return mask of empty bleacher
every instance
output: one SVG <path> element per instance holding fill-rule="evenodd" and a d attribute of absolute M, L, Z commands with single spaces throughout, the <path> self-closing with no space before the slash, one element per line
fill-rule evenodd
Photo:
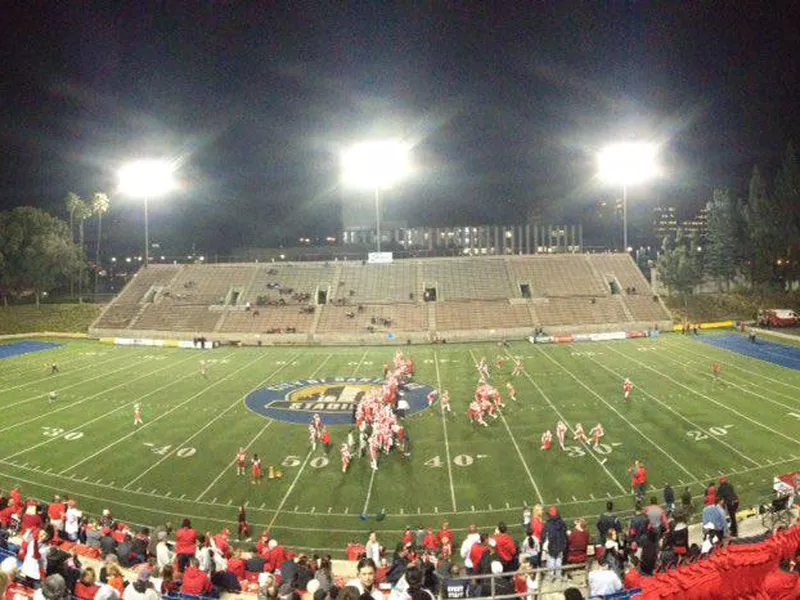
<path fill-rule="evenodd" d="M 219 311 L 211 310 L 208 305 L 188 304 L 183 304 L 172 302 L 164 302 L 148 305 L 144 311 L 132 325 L 136 330 L 155 331 L 170 331 L 200 333 L 207 333 L 213 331 L 221 315 Z"/>
<path fill-rule="evenodd" d="M 643 322 L 647 323 L 663 321 L 672 318 L 662 304 L 651 295 L 640 295 L 639 293 L 625 296 L 624 300 L 635 321 Z"/>
<path fill-rule="evenodd" d="M 571 297 L 554 297 L 536 305 L 536 313 L 539 320 L 539 325 L 546 327 L 573 325 L 621 324 L 629 320 L 618 298 L 610 297 L 603 298 Z"/>
<path fill-rule="evenodd" d="M 313 323 L 314 314 L 301 312 L 297 305 L 290 306 L 276 306 L 254 307 L 249 311 L 230 311 L 225 317 L 223 324 L 218 331 L 224 333 L 265 334 L 284 332 L 308 333 Z"/>
<path fill-rule="evenodd" d="M 111 329 L 123 329 L 129 326 L 133 320 L 143 307 L 148 292 L 154 287 L 163 288 L 168 286 L 173 277 L 178 273 L 180 266 L 176 265 L 153 265 L 145 269 L 140 269 L 133 277 L 113 303 L 111 303 L 101 315 L 96 326 Z"/>
<path fill-rule="evenodd" d="M 538 255 L 518 257 L 510 260 L 511 272 L 516 287 L 521 283 L 530 283 L 533 297 L 601 296 L 608 296 L 610 292 L 610 287 L 600 280 L 583 254 L 568 255 Z"/>
<path fill-rule="evenodd" d="M 195 264 L 183 266 L 174 281 L 162 294 L 162 301 L 187 305 L 223 305 L 232 288 L 244 288 L 250 281 L 254 273 L 255 265 L 249 264 L 218 264 L 204 265 Z"/>
<path fill-rule="evenodd" d="M 641 271 L 630 256 L 626 254 L 601 253 L 586 255 L 590 263 L 607 283 L 614 279 L 619 283 L 622 293 L 629 289 L 635 289 L 638 293 L 647 295 L 651 293 L 649 284 Z"/>
<path fill-rule="evenodd" d="M 491 300 L 508 298 L 513 292 L 507 273 L 504 258 L 499 257 L 473 258 L 433 259 L 421 262 L 423 285 L 436 287 L 437 298 L 441 300 Z M 423 289 L 419 289 L 417 295 L 422 296 Z"/>
<path fill-rule="evenodd" d="M 346 298 L 349 302 L 358 304 L 369 303 L 397 303 L 412 302 L 419 298 L 416 289 L 418 262 L 414 261 L 398 261 L 390 263 L 380 264 L 341 263 L 341 275 L 332 295 L 334 299 Z"/>
<path fill-rule="evenodd" d="M 529 310 L 526 304 L 511 304 L 507 299 L 497 301 L 469 301 L 436 303 L 436 328 L 440 331 L 475 329 L 504 329 L 529 328 L 533 326 Z"/>
<path fill-rule="evenodd" d="M 317 333 L 363 333 L 372 330 L 376 332 L 422 332 L 428 330 L 427 307 L 422 304 L 400 303 L 396 304 L 363 305 L 360 313 L 356 306 L 346 306 L 328 305 L 323 308 L 317 328 Z M 380 323 L 377 318 L 391 319 L 391 325 L 387 326 Z M 374 316 L 377 322 L 372 322 Z"/>

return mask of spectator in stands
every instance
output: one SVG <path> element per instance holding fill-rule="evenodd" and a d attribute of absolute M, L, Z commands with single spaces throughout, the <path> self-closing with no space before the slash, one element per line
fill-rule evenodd
<path fill-rule="evenodd" d="M 461 568 L 457 565 L 451 565 L 449 576 L 443 579 L 441 589 L 441 593 L 443 600 L 460 600 L 466 598 L 469 580 L 461 576 Z"/>
<path fill-rule="evenodd" d="M 536 538 L 541 547 L 545 520 L 544 519 L 544 507 L 540 504 L 535 504 L 532 510 L 531 521 L 530 527 L 532 535 Z"/>
<path fill-rule="evenodd" d="M 125 582 L 121 570 L 116 562 L 111 562 L 105 567 L 107 580 L 108 585 L 115 589 L 121 598 L 124 592 Z"/>
<path fill-rule="evenodd" d="M 168 543 L 168 536 L 167 531 L 162 530 L 157 533 L 158 541 L 156 545 L 155 554 L 158 568 L 163 569 L 166 565 L 171 565 L 176 555 L 170 550 Z"/>
<path fill-rule="evenodd" d="M 599 538 L 599 542 L 601 545 L 605 543 L 609 530 L 613 528 L 618 532 L 622 532 L 622 526 L 617 516 L 613 512 L 613 501 L 606 501 L 606 509 L 604 513 L 602 513 L 598 519 L 596 527 L 597 527 Z"/>
<path fill-rule="evenodd" d="M 645 575 L 653 575 L 657 566 L 660 548 L 658 533 L 654 530 L 648 529 L 645 534 L 641 547 L 640 571 Z"/>
<path fill-rule="evenodd" d="M 43 583 L 41 588 L 36 591 L 33 596 L 34 600 L 70 600 L 71 596 L 64 578 L 58 574 L 54 574 L 47 577 Z"/>
<path fill-rule="evenodd" d="M 728 526 L 725 515 L 724 508 L 724 499 L 718 498 L 715 504 L 706 506 L 703 511 L 702 516 L 702 521 L 704 528 L 709 529 L 718 537 L 720 542 L 724 539 L 728 531 Z M 706 526 L 711 525 L 711 527 Z"/>
<path fill-rule="evenodd" d="M 67 539 L 71 541 L 78 541 L 78 537 L 80 529 L 80 522 L 83 515 L 81 511 L 77 508 L 75 500 L 70 499 L 67 504 L 68 507 L 65 514 L 65 518 L 64 529 Z"/>
<path fill-rule="evenodd" d="M 74 589 L 74 596 L 79 600 L 93 600 L 95 595 L 99 589 L 99 587 L 96 582 L 96 573 L 94 569 L 89 566 L 82 571 L 81 576 Z"/>
<path fill-rule="evenodd" d="M 663 493 L 665 510 L 667 511 L 667 516 L 671 518 L 673 516 L 675 508 L 675 494 L 673 489 L 669 482 L 664 487 Z"/>
<path fill-rule="evenodd" d="M 565 589 L 563 593 L 564 600 L 584 600 L 584 596 L 578 588 L 574 587 L 570 587 Z"/>
<path fill-rule="evenodd" d="M 658 503 L 656 495 L 650 498 L 650 504 L 645 509 L 649 524 L 649 528 L 654 531 L 659 535 L 668 529 L 668 521 L 666 511 Z"/>
<path fill-rule="evenodd" d="M 366 557 L 372 559 L 376 565 L 381 565 L 381 546 L 377 539 L 377 535 L 375 531 L 371 531 L 369 534 L 368 539 L 365 545 L 365 553 Z"/>
<path fill-rule="evenodd" d="M 797 573 L 793 571 L 791 563 L 788 559 L 783 559 L 777 568 L 770 572 L 764 579 L 761 590 L 765 598 L 782 599 L 796 598 L 800 596 L 800 577 Z"/>
<path fill-rule="evenodd" d="M 693 500 L 691 492 L 687 486 L 681 496 L 681 506 L 682 510 L 687 521 L 689 520 L 694 510 L 693 505 Z"/>
<path fill-rule="evenodd" d="M 386 581 L 394 585 L 402 578 L 410 562 L 408 556 L 410 547 L 412 542 L 405 544 L 402 542 L 398 542 L 392 557 L 392 561 L 388 571 L 386 574 Z"/>
<path fill-rule="evenodd" d="M 586 528 L 586 521 L 583 519 L 579 519 L 574 522 L 574 529 L 569 533 L 568 540 L 567 563 L 574 564 L 585 563 L 587 559 L 587 550 L 589 543 L 589 534 Z"/>
<path fill-rule="evenodd" d="M 163 595 L 172 594 L 178 592 L 180 586 L 174 577 L 174 570 L 172 565 L 169 564 L 160 569 L 161 581 L 161 587 L 159 591 Z"/>
<path fill-rule="evenodd" d="M 716 485 L 712 480 L 708 485 L 705 491 L 704 498 L 704 506 L 714 506 L 717 502 Z"/>
<path fill-rule="evenodd" d="M 200 569 L 198 559 L 190 556 L 188 565 L 183 574 L 181 593 L 195 595 L 211 595 L 213 592 L 212 584 L 207 574 Z"/>
<path fill-rule="evenodd" d="M 100 549 L 100 541 L 102 537 L 102 530 L 96 520 L 92 519 L 88 524 L 85 531 L 86 535 L 86 545 L 92 548 Z"/>
<path fill-rule="evenodd" d="M 150 571 L 146 569 L 141 569 L 138 573 L 137 577 L 131 584 L 127 586 L 123 594 L 123 600 L 159 600 L 161 595 L 154 589 L 153 585 L 150 581 Z"/>
<path fill-rule="evenodd" d="M 376 566 L 372 558 L 364 557 L 357 564 L 357 578 L 348 582 L 347 586 L 355 587 L 358 591 L 360 596 L 369 595 L 375 600 L 385 600 L 384 596 L 380 590 L 375 586 Z"/>
<path fill-rule="evenodd" d="M 101 553 L 104 556 L 111 554 L 116 554 L 117 544 L 116 540 L 112 537 L 112 529 L 106 526 L 101 529 L 101 536 L 99 540 L 99 545 Z"/>
<path fill-rule="evenodd" d="M 720 478 L 720 484 L 716 494 L 724 501 L 725 508 L 730 520 L 730 535 L 733 537 L 738 537 L 738 526 L 736 514 L 739 507 L 739 500 L 732 485 L 728 481 L 724 476 Z"/>
<path fill-rule="evenodd" d="M 132 538 L 127 532 L 124 536 L 123 541 L 117 546 L 116 553 L 118 557 L 120 565 L 126 568 L 133 566 L 134 562 L 132 559 Z"/>
<path fill-rule="evenodd" d="M 333 585 L 333 579 L 331 558 L 330 555 L 326 555 L 318 560 L 318 567 L 315 574 L 315 578 L 320 582 L 320 589 L 329 594 Z"/>
<path fill-rule="evenodd" d="M 623 587 L 622 582 L 616 572 L 610 568 L 604 556 L 596 563 L 596 567 L 588 574 L 589 592 L 589 599 L 603 598 L 607 595 L 622 591 Z"/>
<path fill-rule="evenodd" d="M 187 518 L 183 520 L 182 527 L 176 532 L 176 551 L 178 568 L 181 572 L 185 571 L 190 560 L 195 555 L 197 548 L 197 533 L 191 526 L 191 520 Z"/>
<path fill-rule="evenodd" d="M 274 577 L 271 573 L 263 572 L 258 575 L 258 583 L 257 600 L 277 600 L 277 588 L 275 585 L 275 581 Z"/>
<path fill-rule="evenodd" d="M 546 543 L 546 551 L 547 567 L 551 578 L 557 580 L 561 579 L 562 575 L 562 570 L 561 570 L 563 558 L 568 543 L 566 526 L 559 514 L 557 506 L 552 506 L 549 511 L 549 516 L 544 528 L 543 537 L 543 547 Z"/>
<path fill-rule="evenodd" d="M 48 515 L 50 522 L 53 526 L 55 531 L 60 533 L 63 529 L 64 525 L 64 520 L 66 512 L 66 505 L 59 495 L 55 495 L 53 502 L 48 505 Z"/>
<path fill-rule="evenodd" d="M 142 563 L 146 562 L 147 552 L 150 542 L 150 533 L 149 528 L 144 527 L 136 534 L 132 541 L 131 550 L 132 556 L 134 563 Z"/>
<path fill-rule="evenodd" d="M 519 556 L 520 566 L 524 566 L 526 564 L 534 568 L 538 568 L 540 563 L 541 548 L 538 540 L 532 533 L 528 533 L 520 545 L 520 552 Z"/>
<path fill-rule="evenodd" d="M 281 545 L 280 545 L 276 539 L 270 539 L 268 544 L 269 554 L 268 563 L 266 567 L 270 572 L 277 572 L 288 558 L 285 548 Z"/>

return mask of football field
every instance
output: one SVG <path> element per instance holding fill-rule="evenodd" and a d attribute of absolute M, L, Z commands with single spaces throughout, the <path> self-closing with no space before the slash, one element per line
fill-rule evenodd
<path fill-rule="evenodd" d="M 25 494 L 48 500 L 56 493 L 73 496 L 90 515 L 110 507 L 116 517 L 131 523 L 153 525 L 190 517 L 199 530 L 235 529 L 237 507 L 244 504 L 254 530 L 266 529 L 288 546 L 342 554 L 348 542 L 364 542 L 368 530 L 377 528 L 385 545 L 393 544 L 406 526 L 440 526 L 446 519 L 458 534 L 472 522 L 488 529 L 501 520 L 518 525 L 524 504 L 558 504 L 566 517 L 596 517 L 610 498 L 621 512 L 633 508 L 628 468 L 636 458 L 645 461 L 652 491 L 661 501 L 663 484 L 670 482 L 678 495 L 688 486 L 697 497 L 708 482 L 727 474 L 745 506 L 765 500 L 775 475 L 800 470 L 800 370 L 800 349 L 760 342 L 753 357 L 741 354 L 743 340 L 733 335 L 694 338 L 668 334 L 659 338 L 566 346 L 542 346 L 517 341 L 505 349 L 493 344 L 410 346 L 401 348 L 415 361 L 416 375 L 409 395 L 413 413 L 406 418 L 412 456 L 383 455 L 375 472 L 365 458 L 354 458 L 347 473 L 342 473 L 339 447 L 348 435 L 352 401 L 376 382 L 395 353 L 395 347 L 221 348 L 209 351 L 113 346 L 87 341 L 70 341 L 26 354 L 13 354 L 0 361 L 0 488 L 18 484 Z M 491 366 L 491 381 L 501 392 L 508 407 L 485 427 L 471 425 L 465 414 L 477 382 L 476 362 L 484 355 Z M 568 436 L 566 450 L 540 451 L 541 434 L 562 419 L 569 427 L 603 425 L 606 434 L 597 450 Z M 282 478 L 252 484 L 249 477 L 237 476 L 234 462 L 239 446 L 282 473 Z M 330 454 L 309 448 L 307 425 L 315 408 L 331 426 L 334 447 Z M 450 390 L 454 414 L 443 414 L 438 404 L 429 409 L 424 399 L 430 388 Z M 526 373 L 512 377 L 512 360 L 496 366 L 500 354 L 522 358 Z M 629 404 L 622 400 L 622 381 L 628 376 L 636 386 Z M 141 404 L 144 425 L 133 425 L 134 404 Z M 505 383 L 516 387 L 518 401 L 509 401 Z M 716 360 L 723 369 L 715 381 L 711 367 Z M 207 376 L 201 375 L 200 360 L 208 364 Z"/>

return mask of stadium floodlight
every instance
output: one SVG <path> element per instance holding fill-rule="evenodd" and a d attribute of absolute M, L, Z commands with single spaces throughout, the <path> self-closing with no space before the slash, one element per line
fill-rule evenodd
<path fill-rule="evenodd" d="M 367 142 L 355 145 L 342 154 L 341 161 L 341 173 L 342 181 L 345 185 L 370 189 L 374 190 L 376 217 L 376 251 L 381 252 L 380 211 L 381 190 L 388 188 L 406 177 L 410 169 L 409 146 L 399 141 L 393 140 Z"/>
<path fill-rule="evenodd" d="M 119 191 L 130 196 L 144 199 L 145 243 L 144 264 L 146 268 L 149 263 L 149 225 L 148 206 L 149 200 L 163 195 L 173 190 L 176 186 L 174 175 L 174 166 L 171 162 L 156 160 L 139 160 L 125 165 L 118 171 Z"/>
<path fill-rule="evenodd" d="M 658 148 L 655 144 L 640 142 L 627 142 L 611 145 L 602 150 L 598 157 L 599 175 L 602 180 L 613 183 L 622 185 L 623 197 L 623 248 L 628 250 L 627 197 L 627 186 L 645 181 L 652 178 L 658 174 L 657 157 Z"/>

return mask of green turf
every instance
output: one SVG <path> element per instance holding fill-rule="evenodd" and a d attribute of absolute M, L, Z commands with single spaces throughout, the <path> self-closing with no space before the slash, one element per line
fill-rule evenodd
<path fill-rule="evenodd" d="M 412 457 L 384 456 L 375 476 L 365 460 L 355 459 L 345 475 L 336 450 L 327 461 L 321 449 L 310 454 L 305 426 L 270 420 L 250 412 L 242 400 L 250 391 L 270 384 L 310 377 L 376 376 L 393 355 L 394 348 L 222 348 L 211 351 L 117 347 L 86 341 L 69 341 L 61 348 L 0 361 L 0 485 L 20 484 L 25 493 L 48 499 L 54 493 L 70 494 L 91 514 L 109 506 L 122 520 L 152 525 L 191 516 L 200 530 L 235 526 L 236 505 L 247 502 L 249 520 L 257 530 L 266 527 L 292 547 L 342 552 L 348 541 L 364 541 L 368 529 L 380 529 L 385 544 L 395 543 L 406 525 L 438 526 L 446 519 L 457 531 L 474 522 L 487 528 L 501 520 L 517 525 L 524 504 L 559 503 L 566 517 L 597 516 L 610 496 L 620 510 L 631 510 L 627 468 L 635 458 L 645 459 L 657 497 L 668 480 L 679 493 L 686 484 L 697 496 L 706 482 L 727 473 L 745 505 L 765 499 L 774 475 L 800 469 L 800 373 L 669 334 L 658 339 L 550 347 L 518 342 L 508 352 L 524 358 L 527 374 L 513 379 L 519 400 L 486 428 L 471 426 L 464 414 L 476 382 L 475 361 L 485 355 L 493 365 L 499 350 L 494 344 L 407 347 L 417 366 L 416 381 L 450 389 L 455 414 L 444 419 L 437 407 L 408 418 L 413 445 Z M 541 433 L 560 418 L 588 429 L 600 421 L 607 431 L 601 454 L 571 441 L 568 453 L 539 451 Z M 255 485 L 236 475 L 232 463 L 239 446 L 247 446 L 283 472 L 283 479 Z M 505 382 L 512 379 L 509 361 L 501 370 L 492 368 L 493 381 L 505 394 Z M 621 402 L 621 382 L 627 375 L 636 386 L 631 404 Z M 145 427 L 132 427 L 132 403 L 143 405 Z M 213 360 L 207 381 L 198 372 L 200 358 Z M 711 380 L 711 363 L 716 360 L 724 366 L 720 382 Z M 333 428 L 335 449 L 348 428 Z M 62 373 L 50 377 L 48 364 L 56 360 Z M 48 404 L 47 393 L 58 391 L 56 404 Z"/>

